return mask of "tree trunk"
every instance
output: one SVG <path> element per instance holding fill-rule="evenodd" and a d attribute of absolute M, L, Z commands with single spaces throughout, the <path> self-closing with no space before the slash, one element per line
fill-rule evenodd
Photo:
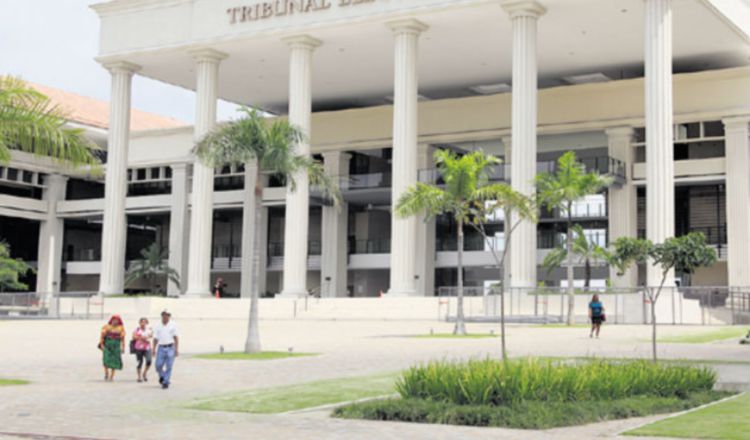
<path fill-rule="evenodd" d="M 251 270 L 252 275 L 250 285 L 250 304 L 247 337 L 245 345 L 245 353 L 257 353 L 261 351 L 261 347 L 259 331 L 259 283 L 260 270 L 265 270 L 260 267 L 261 255 L 260 243 L 262 231 L 261 227 L 263 184 L 260 174 L 260 170 L 256 165 L 255 170 L 254 182 L 250 182 L 246 182 L 246 197 L 251 196 L 254 198 L 253 203 L 254 209 L 252 213 L 244 213 L 247 215 L 255 215 L 255 226 L 253 232 L 252 251 L 252 260 L 247 262 L 243 251 L 242 270 Z M 249 190 L 251 183 L 254 183 L 254 191 Z"/>
<path fill-rule="evenodd" d="M 585 258 L 585 275 L 584 286 L 586 291 L 588 291 L 588 288 L 589 290 L 592 271 L 591 263 L 589 258 Z"/>
<path fill-rule="evenodd" d="M 572 228 L 572 216 L 571 212 L 572 208 L 572 202 L 567 202 L 567 222 L 566 241 L 567 263 L 567 292 L 568 300 L 567 325 L 573 325 L 575 319 L 574 312 L 575 302 L 574 279 L 573 253 L 572 248 L 573 241 Z"/>
<path fill-rule="evenodd" d="M 507 354 L 505 320 L 505 289 L 504 264 L 510 244 L 512 229 L 505 227 L 505 229 L 509 229 L 505 233 L 505 244 L 501 260 L 500 259 L 499 266 L 501 271 L 500 286 L 500 301 L 501 299 L 500 308 L 501 340 L 502 361 L 507 361 L 508 357 Z M 509 215 L 506 215 L 506 226 L 509 219 Z"/>
<path fill-rule="evenodd" d="M 457 311 L 455 327 L 453 333 L 456 335 L 466 335 L 466 331 L 464 319 L 464 309 L 463 268 L 464 237 L 463 226 L 463 222 L 459 220 L 458 225 L 457 254 L 458 258 L 457 263 Z"/>
<path fill-rule="evenodd" d="M 657 330 L 656 313 L 655 306 L 656 308 L 656 303 L 660 295 L 668 274 L 667 270 L 663 275 L 661 282 L 656 293 L 652 293 L 650 297 L 651 305 L 651 313 L 652 335 L 652 353 L 653 361 L 657 363 Z"/>

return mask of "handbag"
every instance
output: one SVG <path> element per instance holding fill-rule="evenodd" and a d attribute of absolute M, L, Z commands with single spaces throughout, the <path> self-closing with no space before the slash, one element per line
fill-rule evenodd
<path fill-rule="evenodd" d="M 604 322 L 606 322 L 606 314 L 602 313 L 601 317 L 601 321 Z"/>
<path fill-rule="evenodd" d="M 130 354 L 136 354 L 136 341 L 135 339 L 131 339 L 129 346 L 129 350 Z"/>

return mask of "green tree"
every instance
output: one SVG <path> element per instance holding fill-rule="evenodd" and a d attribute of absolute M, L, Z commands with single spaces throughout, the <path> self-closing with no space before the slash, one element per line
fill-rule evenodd
<path fill-rule="evenodd" d="M 573 262 L 574 258 L 573 245 L 572 210 L 574 202 L 588 195 L 595 194 L 607 187 L 611 182 L 610 178 L 600 175 L 596 172 L 586 172 L 585 166 L 577 160 L 574 152 L 570 151 L 562 155 L 558 160 L 555 173 L 540 173 L 536 179 L 539 201 L 550 210 L 558 210 L 566 214 L 566 227 L 567 285 L 568 305 L 567 324 L 572 325 L 574 321 L 575 296 L 574 298 L 574 272 Z"/>
<path fill-rule="evenodd" d="M 489 173 L 493 165 L 499 164 L 499 158 L 477 151 L 460 156 L 449 150 L 438 150 L 433 154 L 436 166 L 445 184 L 441 186 L 433 183 L 428 184 L 420 182 L 406 191 L 397 202 L 395 215 L 405 217 L 424 214 L 427 219 L 444 213 L 452 216 L 457 225 L 457 313 L 454 334 L 466 335 L 464 309 L 463 263 L 464 245 L 464 226 L 472 223 L 472 216 L 476 211 L 476 206 L 484 202 L 484 195 L 481 190 L 489 184 Z"/>
<path fill-rule="evenodd" d="M 589 240 L 585 235 L 583 229 L 580 225 L 573 225 L 573 231 L 574 237 L 572 245 L 573 254 L 578 257 L 578 262 L 584 264 L 584 285 L 585 289 L 589 289 L 592 273 L 592 261 L 597 260 L 607 261 L 606 249 L 600 246 L 592 240 Z M 543 261 L 542 266 L 546 269 L 548 273 L 561 266 L 565 261 L 567 257 L 567 250 L 560 246 L 549 252 Z"/>
<path fill-rule="evenodd" d="M 622 275 L 633 263 L 645 263 L 651 260 L 654 266 L 659 266 L 662 272 L 662 278 L 658 287 L 648 286 L 646 291 L 650 304 L 650 309 L 652 329 L 652 359 L 657 362 L 657 330 L 656 305 L 670 272 L 673 270 L 680 273 L 693 274 L 698 268 L 710 266 L 716 262 L 717 258 L 715 250 L 707 244 L 703 233 L 691 233 L 680 237 L 672 237 L 659 244 L 654 244 L 648 240 L 623 237 L 613 243 L 613 249 L 609 251 L 608 261 L 617 269 L 618 275 Z"/>
<path fill-rule="evenodd" d="M 17 150 L 41 156 L 48 156 L 59 161 L 75 166 L 100 164 L 98 160 L 92 152 L 98 147 L 84 136 L 84 129 L 67 127 L 66 113 L 60 107 L 53 105 L 47 96 L 33 89 L 25 81 L 9 76 L 0 76 L 0 164 L 7 163 L 11 160 L 11 150 Z"/>
<path fill-rule="evenodd" d="M 155 294 L 156 283 L 157 277 L 166 276 L 168 280 L 172 282 L 179 287 L 180 284 L 179 273 L 167 264 L 168 258 L 168 251 L 162 248 L 156 243 L 152 243 L 150 246 L 140 251 L 141 259 L 134 261 L 129 269 L 124 284 L 129 285 L 142 278 L 146 278 L 150 291 Z"/>
<path fill-rule="evenodd" d="M 28 285 L 19 281 L 19 277 L 24 275 L 33 270 L 30 266 L 20 259 L 15 259 L 11 257 L 10 248 L 4 241 L 0 240 L 0 292 L 8 290 L 28 290 Z"/>
<path fill-rule="evenodd" d="M 504 266 L 513 233 L 518 226 L 524 221 L 536 222 L 538 210 L 534 199 L 514 190 L 509 185 L 502 183 L 495 183 L 478 188 L 479 201 L 475 204 L 472 214 L 472 226 L 479 231 L 488 247 L 499 269 L 498 293 L 500 298 L 501 350 L 503 360 L 507 360 L 505 313 L 505 299 Z M 504 211 L 504 245 L 501 253 L 485 228 L 498 211 Z"/>
<path fill-rule="evenodd" d="M 295 191 L 297 179 L 306 179 L 320 190 L 323 197 L 338 205 L 341 200 L 339 189 L 332 177 L 325 174 L 322 164 L 304 155 L 296 154 L 296 146 L 305 139 L 303 133 L 287 121 L 280 119 L 270 122 L 255 110 L 244 107 L 239 111 L 244 114 L 241 118 L 218 126 L 204 137 L 195 147 L 195 153 L 201 161 L 210 166 L 217 167 L 227 165 L 244 165 L 255 173 L 249 180 L 246 175 L 245 195 L 248 199 L 246 205 L 254 205 L 255 225 L 261 224 L 262 200 L 264 185 L 261 173 L 275 174 L 284 177 L 291 191 Z M 260 271 L 260 248 L 261 228 L 255 227 L 252 249 L 243 249 L 242 270 L 252 273 L 250 291 L 250 305 L 248 331 L 245 347 L 245 353 L 261 352 L 261 348 L 258 324 L 258 315 L 259 291 L 258 278 Z M 252 254 L 252 258 L 246 258 L 248 251 Z M 245 211 L 244 215 L 252 214 Z"/>

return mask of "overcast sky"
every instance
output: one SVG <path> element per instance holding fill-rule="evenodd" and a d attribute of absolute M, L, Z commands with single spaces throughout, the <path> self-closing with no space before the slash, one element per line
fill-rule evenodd
<path fill-rule="evenodd" d="M 101 0 L 0 0 L 0 75 L 11 74 L 27 80 L 103 100 L 109 100 L 110 86 L 109 74 L 93 59 L 98 53 L 99 20 L 95 12 L 87 6 Z M 138 109 L 174 117 L 191 124 L 194 119 L 194 93 L 181 88 L 136 76 L 133 86 L 133 106 Z M 225 103 L 219 106 L 219 119 L 226 119 L 233 115 L 235 106 Z"/>

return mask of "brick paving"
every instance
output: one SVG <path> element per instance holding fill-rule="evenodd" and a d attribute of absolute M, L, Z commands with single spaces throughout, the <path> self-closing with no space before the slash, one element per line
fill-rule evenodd
<path fill-rule="evenodd" d="M 528 431 L 339 420 L 320 412 L 280 415 L 256 415 L 185 410 L 181 406 L 195 399 L 218 394 L 346 376 L 352 376 L 399 370 L 415 363 L 435 359 L 460 359 L 498 355 L 499 339 L 416 339 L 405 336 L 450 331 L 449 324 L 407 321 L 336 321 L 270 320 L 261 322 L 264 349 L 321 353 L 317 356 L 257 362 L 247 361 L 213 361 L 197 359 L 191 355 L 218 351 L 221 345 L 228 351 L 240 350 L 244 340 L 243 320 L 183 320 L 176 319 L 183 338 L 182 355 L 176 362 L 172 389 L 162 391 L 154 380 L 144 385 L 135 382 L 135 358 L 127 354 L 124 369 L 111 384 L 103 382 L 99 351 L 95 348 L 101 323 L 97 321 L 0 321 L 0 377 L 30 379 L 31 385 L 0 388 L 0 439 L 87 440 L 159 439 L 420 439 L 491 438 L 524 439 L 574 439 L 606 437 L 657 418 L 635 419 L 544 431 Z M 633 326 L 605 327 L 602 339 L 589 340 L 587 330 L 514 326 L 509 329 L 508 342 L 511 355 L 598 356 L 649 356 L 649 327 Z M 750 350 L 732 341 L 708 344 L 663 344 L 661 357 L 750 361 Z M 733 383 L 750 381 L 750 365 L 733 364 L 719 367 L 721 381 Z M 659 329 L 665 335 L 712 330 L 708 327 L 677 327 Z M 471 332 L 489 332 L 495 325 L 471 324 Z M 136 323 L 125 322 L 129 333 Z"/>

